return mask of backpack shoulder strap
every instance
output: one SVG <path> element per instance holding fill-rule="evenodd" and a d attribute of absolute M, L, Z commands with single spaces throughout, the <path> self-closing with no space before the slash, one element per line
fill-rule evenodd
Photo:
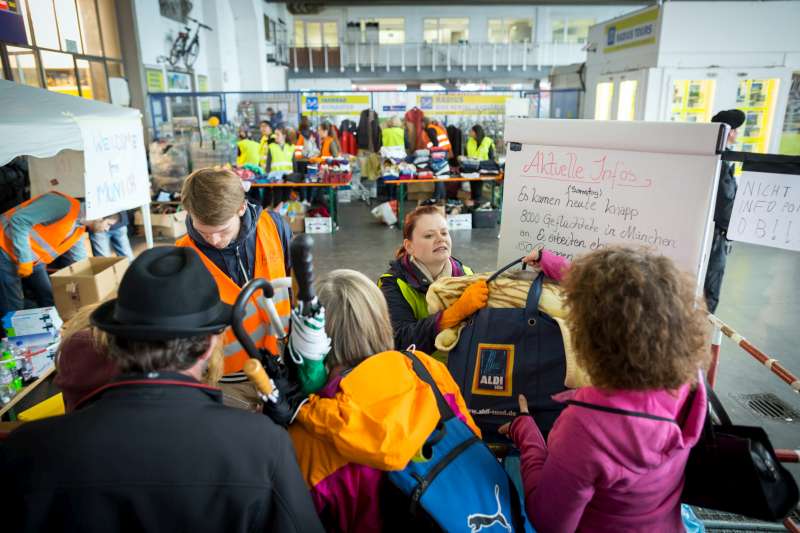
<path fill-rule="evenodd" d="M 412 368 L 419 378 L 430 386 L 436 398 L 439 412 L 443 422 L 456 416 L 455 414 L 443 396 L 435 381 L 428 370 L 418 357 L 410 351 L 401 352 L 408 357 L 412 362 Z"/>
<path fill-rule="evenodd" d="M 671 418 L 663 417 L 641 412 L 627 410 L 605 406 L 574 400 L 569 400 L 564 402 L 569 405 L 573 405 L 599 411 L 626 416 L 645 418 L 658 421 L 667 422 L 679 425 L 677 420 Z"/>

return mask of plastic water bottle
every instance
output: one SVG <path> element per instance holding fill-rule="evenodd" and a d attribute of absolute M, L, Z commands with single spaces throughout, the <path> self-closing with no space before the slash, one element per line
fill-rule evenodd
<path fill-rule="evenodd" d="M 12 388 L 13 378 L 12 372 L 7 368 L 5 364 L 1 364 L 0 367 L 0 404 L 6 404 L 11 400 L 14 395 Z"/>

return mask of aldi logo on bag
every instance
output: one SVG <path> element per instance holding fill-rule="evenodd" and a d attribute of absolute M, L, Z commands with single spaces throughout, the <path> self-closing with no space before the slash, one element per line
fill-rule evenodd
<path fill-rule="evenodd" d="M 514 344 L 488 344 L 480 343 L 477 348 L 475 369 L 471 391 L 474 394 L 492 396 L 503 396 L 510 397 L 512 393 L 512 375 L 514 363 Z"/>

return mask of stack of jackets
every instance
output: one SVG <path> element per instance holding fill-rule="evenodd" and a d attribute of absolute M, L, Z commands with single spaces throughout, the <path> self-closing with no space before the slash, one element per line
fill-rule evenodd
<path fill-rule="evenodd" d="M 500 166 L 495 161 L 489 160 L 480 161 L 480 168 L 479 173 L 482 175 L 496 175 L 500 173 Z"/>
<path fill-rule="evenodd" d="M 449 177 L 450 171 L 450 167 L 448 161 L 448 150 L 443 148 L 433 147 L 431 150 L 431 159 L 430 166 L 436 177 Z"/>

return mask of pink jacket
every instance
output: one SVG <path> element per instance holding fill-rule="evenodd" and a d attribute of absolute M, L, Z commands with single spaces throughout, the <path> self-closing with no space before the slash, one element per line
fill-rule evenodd
<path fill-rule="evenodd" d="M 510 435 L 521 452 L 521 466 L 527 513 L 536 529 L 541 533 L 578 531 L 607 532 L 658 531 L 683 531 L 680 510 L 680 495 L 683 487 L 685 466 L 690 450 L 700 437 L 706 414 L 706 393 L 701 381 L 696 394 L 691 395 L 691 385 L 685 384 L 676 391 L 659 390 L 641 391 L 609 391 L 593 387 L 586 387 L 556 395 L 558 401 L 572 400 L 683 421 L 680 426 L 669 422 L 605 412 L 574 405 L 568 406 L 555 422 L 546 443 L 532 417 L 520 416 L 512 423 Z M 569 261 L 543 250 L 541 265 L 547 276 L 559 280 L 569 267 Z"/>

